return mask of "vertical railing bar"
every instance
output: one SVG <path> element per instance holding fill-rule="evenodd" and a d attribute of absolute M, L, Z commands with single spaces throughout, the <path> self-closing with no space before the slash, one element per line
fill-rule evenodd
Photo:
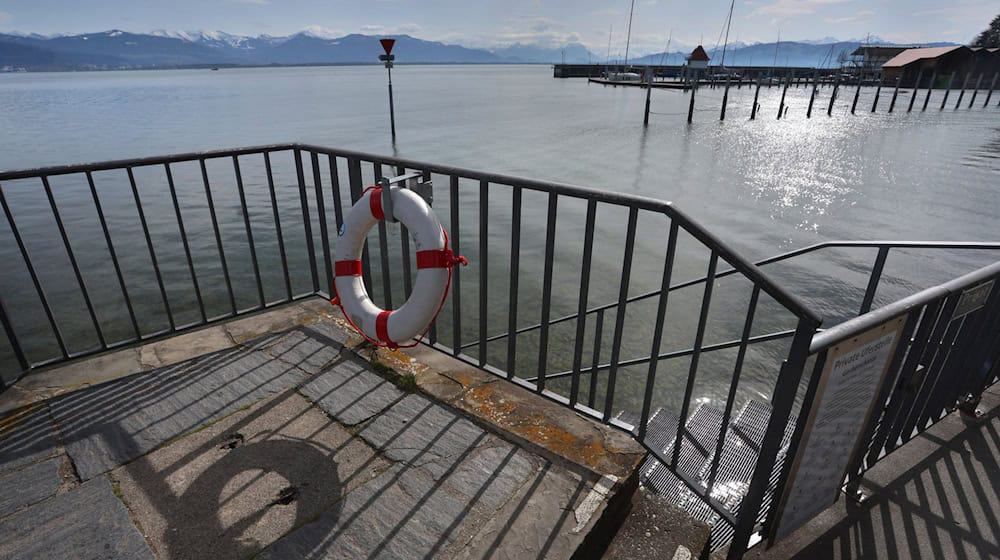
<path fill-rule="evenodd" d="M 310 152 L 317 211 L 324 262 L 324 269 L 326 276 L 325 290 L 332 296 L 334 279 L 328 232 L 325 204 L 323 193 L 319 162 L 319 155 L 315 152 Z"/>
<path fill-rule="evenodd" d="M 248 244 L 260 305 L 262 307 L 266 304 L 261 277 L 252 230 L 249 213 L 241 171 L 237 154 L 232 157 L 238 193 L 240 200 L 241 210 L 243 214 L 245 230 L 248 238 Z"/>
<path fill-rule="evenodd" d="M 122 294 L 124 298 L 130 321 L 137 340 L 141 338 L 141 332 L 139 328 L 130 296 L 127 289 L 117 254 L 112 241 L 107 223 L 91 172 L 85 172 L 89 187 L 105 240 Z"/>
<path fill-rule="evenodd" d="M 412 279 L 410 249 L 409 237 L 408 230 L 404 224 L 400 221 L 400 240 L 404 288 L 404 299 L 408 299 L 412 291 Z M 405 168 L 401 166 L 396 167 L 397 176 L 405 174 Z"/>
<path fill-rule="evenodd" d="M 545 256 L 543 272 L 542 303 L 541 311 L 538 359 L 536 387 L 536 391 L 541 393 L 545 387 L 548 359 L 548 340 L 551 305 L 552 280 L 554 264 L 554 250 L 558 195 L 551 191 L 548 196 L 546 227 Z"/>
<path fill-rule="evenodd" d="M 12 350 L 19 364 L 21 373 L 28 371 L 30 369 L 30 365 L 24 354 L 12 325 L 7 314 L 2 298 L 0 298 L 0 324 L 2 324 Z M 6 384 L 0 378 L 0 390 L 6 388 Z"/>
<path fill-rule="evenodd" d="M 817 326 L 800 317 L 787 358 L 783 364 L 776 381 L 772 409 L 746 495 L 740 505 L 738 520 L 726 560 L 737 560 L 745 554 L 750 538 L 758 519 L 765 494 L 767 490 L 782 443 L 784 432 L 791 414 L 809 353 L 809 346 Z M 774 496 L 780 496 L 787 479 L 791 461 L 785 461 Z M 772 505 L 767 517 L 769 524 L 772 520 L 777 508 Z"/>
<path fill-rule="evenodd" d="M 623 333 L 635 240 L 638 211 L 636 207 L 630 205 L 625 246 L 625 250 L 616 316 L 615 329 L 613 335 L 612 352 L 602 420 L 606 423 L 611 417 L 615 391 L 615 387 Z"/>
<path fill-rule="evenodd" d="M 385 219 L 378 220 L 378 232 L 380 255 L 380 264 L 382 280 L 382 286 L 384 306 L 385 309 L 392 309 L 393 304 L 389 266 L 388 237 L 388 228 Z M 377 184 L 383 177 L 381 164 L 376 162 L 372 162 L 374 178 Z"/>
<path fill-rule="evenodd" d="M 333 196 L 333 205 L 336 225 L 338 229 L 343 225 L 343 211 L 341 197 L 341 191 L 337 161 L 337 157 L 331 154 L 327 154 L 328 160 L 329 171 L 331 179 L 331 188 Z"/>
<path fill-rule="evenodd" d="M 585 227 L 584 243 L 580 276 L 580 282 L 574 352 L 570 395 L 569 399 L 571 408 L 577 404 L 579 395 L 580 377 L 584 338 L 586 326 L 586 310 L 589 299 L 589 286 L 590 280 L 596 212 L 596 201 L 588 199 Z"/>
<path fill-rule="evenodd" d="M 189 243 L 180 208 L 173 178 L 169 163 L 164 163 L 165 172 L 175 214 L 188 267 L 189 272 L 191 276 L 194 289 L 199 308 L 201 319 L 204 324 L 208 322 L 202 294 L 198 282 Z"/>
<path fill-rule="evenodd" d="M 44 189 L 66 252 L 82 295 L 89 315 L 96 332 L 99 341 L 102 348 L 107 348 L 107 344 L 100 324 L 97 318 L 94 307 L 67 234 L 52 192 L 50 184 L 47 176 L 43 175 L 41 179 Z"/>
<path fill-rule="evenodd" d="M 277 243 L 281 262 L 286 295 L 286 301 L 291 301 L 293 297 L 285 247 L 275 189 L 269 152 L 264 151 L 264 156 L 265 166 L 269 192 L 275 226 Z"/>
<path fill-rule="evenodd" d="M 68 352 L 61 332 L 55 320 L 49 303 L 33 265 L 27 250 L 8 204 L 5 197 L 2 186 L 0 186 L 0 202 L 11 229 L 25 265 L 40 300 L 44 311 L 52 329 L 63 358 L 68 360 Z"/>
<path fill-rule="evenodd" d="M 701 349 L 707 324 L 719 254 L 713 249 L 711 253 L 706 278 L 698 324 L 682 403 L 677 425 L 677 431 L 671 461 L 671 466 L 676 469 L 678 464 L 685 429 L 699 364 Z"/>
<path fill-rule="evenodd" d="M 461 351 L 461 296 L 460 267 L 453 267 L 453 275 L 452 294 L 453 330 L 452 337 L 453 341 L 452 352 L 456 357 Z M 451 248 L 455 254 L 460 254 L 460 240 L 459 205 L 458 201 L 459 193 L 459 176 L 451 175 L 450 179 L 449 192 L 451 239 Z"/>
<path fill-rule="evenodd" d="M 432 345 L 437 343 L 438 336 L 437 333 L 437 319 L 435 317 L 430 326 L 429 333 L 430 341 Z M 408 235 L 405 239 L 405 243 L 403 246 L 407 254 L 404 261 L 409 267 L 409 242 Z M 421 176 L 422 180 L 428 182 L 432 180 L 431 172 L 422 169 Z M 407 296 L 409 296 L 408 292 Z"/>
<path fill-rule="evenodd" d="M 487 340 L 488 296 L 488 231 L 489 203 L 488 191 L 489 185 L 488 181 L 482 180 L 480 184 L 480 192 L 479 203 L 480 207 L 479 218 L 479 331 L 479 353 L 478 362 L 480 367 L 485 366 L 487 359 Z"/>
<path fill-rule="evenodd" d="M 675 220 L 671 220 L 661 282 L 661 288 L 658 300 L 657 312 L 651 346 L 649 362 L 643 400 L 638 429 L 638 440 L 641 442 L 645 440 L 646 431 L 651 409 L 661 343 L 674 261 L 678 234 L 678 226 Z"/>
<path fill-rule="evenodd" d="M 597 376 L 599 372 L 598 365 L 599 367 L 602 345 L 602 341 L 604 317 L 604 308 L 597 312 L 597 318 L 595 326 L 595 331 L 592 358 L 592 364 L 590 372 L 588 399 L 588 406 L 591 408 L 595 407 L 597 387 Z"/>
<path fill-rule="evenodd" d="M 223 245 L 220 229 L 215 208 L 206 166 L 205 159 L 201 158 L 199 161 L 211 220 L 216 241 L 217 248 L 219 252 L 221 265 L 233 316 L 238 313 L 235 298 Z"/>
<path fill-rule="evenodd" d="M 719 431 L 719 435 L 710 468 L 708 480 L 707 491 L 710 495 L 713 490 L 724 445 L 733 408 L 750 337 L 761 287 L 755 284 L 752 290 L 736 360 Z"/>
<path fill-rule="evenodd" d="M 311 221 L 307 198 L 302 157 L 301 150 L 297 148 L 294 151 L 294 159 L 300 197 L 300 203 L 302 214 L 304 231 L 305 235 L 312 282 L 314 292 L 319 292 L 319 283 Z"/>
<path fill-rule="evenodd" d="M 176 325 L 169 302 L 152 241 L 144 211 L 142 205 L 132 167 L 127 167 L 126 170 L 135 203 L 148 250 L 160 293 L 171 330 L 176 330 Z"/>
<path fill-rule="evenodd" d="M 511 249 L 510 254 L 508 320 L 507 347 L 506 367 L 508 380 L 514 376 L 516 367 L 516 354 L 519 274 L 520 240 L 521 230 L 522 188 L 514 186 L 512 194 Z"/>
<path fill-rule="evenodd" d="M 878 251 L 876 260 L 873 266 L 860 310 L 859 315 L 863 315 L 869 312 L 871 308 L 880 280 L 889 251 L 890 246 L 881 246 Z"/>
<path fill-rule="evenodd" d="M 363 195 L 361 163 L 358 158 L 348 158 L 348 172 L 351 201 L 354 205 Z M 369 250 L 367 240 L 362 247 L 362 275 L 363 283 L 367 291 L 371 294 L 372 286 L 372 282 Z"/>

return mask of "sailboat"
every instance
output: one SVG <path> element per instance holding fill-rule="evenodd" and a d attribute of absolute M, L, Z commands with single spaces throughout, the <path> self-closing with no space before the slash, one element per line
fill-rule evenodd
<path fill-rule="evenodd" d="M 626 47 L 623 67 L 621 71 L 610 72 L 606 72 L 607 79 L 613 81 L 640 81 L 642 76 L 638 73 L 628 71 L 628 58 L 630 42 L 631 28 L 634 11 L 635 0 L 631 1 L 629 20 L 627 34 Z"/>

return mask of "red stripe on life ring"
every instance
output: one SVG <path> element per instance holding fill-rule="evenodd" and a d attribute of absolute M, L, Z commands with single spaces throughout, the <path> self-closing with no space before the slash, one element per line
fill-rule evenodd
<path fill-rule="evenodd" d="M 344 260 L 335 262 L 335 276 L 339 277 L 350 276 L 362 276 L 362 262 L 359 260 Z"/>
<path fill-rule="evenodd" d="M 380 342 L 387 344 L 391 348 L 395 346 L 395 343 L 391 340 L 389 338 L 387 330 L 389 317 L 391 316 L 392 312 L 391 310 L 384 310 L 379 313 L 376 319 L 376 335 Z"/>
<path fill-rule="evenodd" d="M 450 249 L 442 249 L 440 250 L 425 250 L 416 252 L 416 265 L 418 269 L 433 268 L 450 268 L 453 264 L 454 255 Z"/>
<path fill-rule="evenodd" d="M 382 187 L 376 187 L 371 190 L 369 199 L 370 209 L 373 216 L 378 220 L 383 220 L 384 216 L 381 199 L 382 195 Z"/>

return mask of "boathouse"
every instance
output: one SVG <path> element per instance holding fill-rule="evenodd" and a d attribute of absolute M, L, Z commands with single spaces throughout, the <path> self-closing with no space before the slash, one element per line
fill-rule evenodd
<path fill-rule="evenodd" d="M 972 49 L 965 46 L 952 46 L 948 47 L 915 48 L 905 50 L 888 61 L 882 66 L 885 78 L 892 82 L 899 78 L 902 86 L 911 86 L 916 80 L 918 75 L 922 72 L 929 75 L 936 73 L 938 82 L 936 85 L 940 85 L 947 80 L 947 76 L 954 73 L 958 76 L 963 76 L 967 73 L 973 71 L 974 57 Z"/>
<path fill-rule="evenodd" d="M 698 45 L 692 52 L 691 54 L 686 57 L 688 67 L 694 69 L 703 69 L 707 68 L 710 58 L 702 45 Z"/>

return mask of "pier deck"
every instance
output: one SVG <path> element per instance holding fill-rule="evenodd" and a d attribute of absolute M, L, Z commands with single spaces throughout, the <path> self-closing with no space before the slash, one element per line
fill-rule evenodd
<path fill-rule="evenodd" d="M 15 558 L 390 558 L 566 558 L 587 552 L 618 517 L 613 511 L 629 500 L 638 478 L 630 475 L 644 455 L 627 437 L 574 416 L 551 422 L 547 403 L 524 404 L 534 396 L 513 388 L 496 389 L 521 405 L 504 417 L 521 425 L 529 414 L 548 427 L 585 422 L 562 434 L 571 448 L 592 450 L 586 458 L 521 436 L 459 409 L 475 406 L 462 400 L 464 387 L 471 386 L 480 398 L 494 390 L 471 383 L 455 371 L 437 374 L 401 355 L 393 373 L 326 314 L 330 304 L 318 300 L 130 350 L 61 368 L 78 385 L 98 384 L 74 392 L 71 384 L 56 388 L 51 381 L 65 378 L 40 372 L 32 384 L 4 395 L 6 405 L 28 403 L 0 419 L 0 557 Z M 260 335 L 259 329 L 277 329 L 286 319 L 299 324 L 292 329 Z M 136 365 L 148 371 L 120 377 Z M 437 397 L 452 394 L 450 405 Z"/>

